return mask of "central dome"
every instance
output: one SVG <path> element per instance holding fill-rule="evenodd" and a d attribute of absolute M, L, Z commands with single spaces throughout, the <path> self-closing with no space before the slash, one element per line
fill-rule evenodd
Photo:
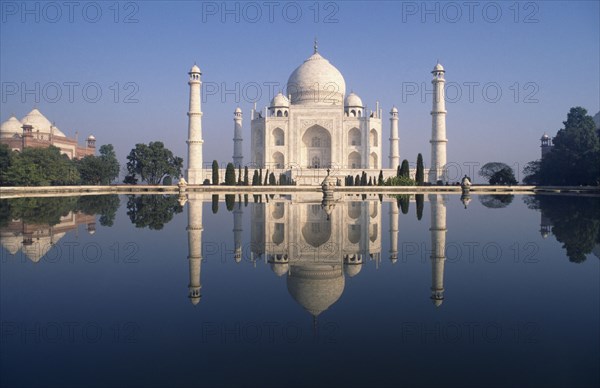
<path fill-rule="evenodd" d="M 290 76 L 287 83 L 287 94 L 291 96 L 291 104 L 342 105 L 346 89 L 345 81 L 340 71 L 318 53 L 316 52 L 303 62 Z"/>

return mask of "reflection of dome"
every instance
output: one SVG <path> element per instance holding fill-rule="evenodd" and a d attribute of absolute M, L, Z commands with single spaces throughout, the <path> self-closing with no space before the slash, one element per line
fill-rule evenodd
<path fill-rule="evenodd" d="M 322 57 L 319 53 L 316 52 L 307 59 L 297 68 L 293 72 L 290 76 L 287 83 L 287 93 L 291 95 L 291 104 L 309 104 L 338 105 L 342 103 L 345 93 L 345 81 L 341 73 L 326 59 Z"/>
<path fill-rule="evenodd" d="M 353 92 L 351 92 L 346 98 L 344 104 L 347 107 L 363 107 L 363 103 L 360 97 Z"/>
<path fill-rule="evenodd" d="M 1 124 L 0 129 L 0 138 L 9 138 L 13 137 L 22 133 L 22 125 L 20 121 L 15 117 L 11 116 L 8 120 Z"/>
<path fill-rule="evenodd" d="M 190 297 L 190 299 L 191 303 L 195 306 L 196 304 L 197 306 L 200 301 L 201 297 L 197 296 L 199 297 Z"/>
<path fill-rule="evenodd" d="M 33 128 L 33 132 L 47 133 L 51 133 L 51 126 L 53 128 L 52 131 L 55 136 L 66 136 L 58 128 L 53 126 L 51 122 L 37 109 L 34 109 L 30 112 L 21 120 L 22 124 L 30 124 Z"/>
<path fill-rule="evenodd" d="M 271 107 L 289 107 L 289 100 L 280 92 L 272 99 L 271 103 Z"/>
<path fill-rule="evenodd" d="M 318 316 L 322 312 L 326 310 L 340 298 L 344 289 L 344 277 L 342 273 L 341 267 L 328 265 L 316 265 L 307 267 L 292 266 L 287 281 L 288 291 L 293 298 L 298 303 L 314 316 Z"/>

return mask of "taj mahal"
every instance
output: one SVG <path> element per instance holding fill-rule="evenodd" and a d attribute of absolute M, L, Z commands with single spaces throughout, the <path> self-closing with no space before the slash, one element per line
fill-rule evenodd
<path fill-rule="evenodd" d="M 389 135 L 387 144 L 383 142 L 383 110 L 377 101 L 375 110 L 368 110 L 359 95 L 353 92 L 347 93 L 345 80 L 341 72 L 320 54 L 315 40 L 314 53 L 292 72 L 287 82 L 285 95 L 281 92 L 272 99 L 269 106 L 258 111 L 254 106 L 250 115 L 250 156 L 245 158 L 243 154 L 243 112 L 238 106 L 234 112 L 233 150 L 232 161 L 236 167 L 264 168 L 286 174 L 300 185 L 321 183 L 313 177 L 326 169 L 331 169 L 336 176 L 352 175 L 365 170 L 375 176 L 381 170 L 385 178 L 395 175 L 400 162 L 399 113 L 396 107 L 391 108 L 389 114 Z M 201 70 L 195 64 L 189 72 L 188 149 L 187 184 L 201 184 L 210 177 L 211 172 L 205 168 L 202 150 Z M 445 171 L 447 142 L 445 123 L 446 112 L 444 99 L 445 71 L 442 65 L 437 63 L 432 71 L 433 94 L 431 144 L 431 163 L 425 173 L 431 184 L 447 183 Z M 383 148 L 389 147 L 388 161 L 383 161 Z"/>

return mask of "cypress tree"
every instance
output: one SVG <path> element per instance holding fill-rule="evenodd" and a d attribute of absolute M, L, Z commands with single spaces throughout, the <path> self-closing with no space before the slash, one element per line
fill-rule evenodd
<path fill-rule="evenodd" d="M 407 160 L 405 158 L 402 162 L 402 164 L 400 170 L 400 176 L 403 177 L 410 178 L 410 173 L 409 164 Z"/>
<path fill-rule="evenodd" d="M 235 168 L 233 164 L 234 163 L 228 163 L 226 168 L 225 179 L 225 184 L 228 185 L 235 185 L 236 183 L 235 172 Z"/>
<path fill-rule="evenodd" d="M 361 177 L 357 174 L 354 179 L 354 186 L 360 186 L 361 184 Z"/>
<path fill-rule="evenodd" d="M 244 168 L 244 185 L 247 186 L 249 185 L 248 168 L 246 165 Z"/>
<path fill-rule="evenodd" d="M 424 183 L 424 169 L 423 158 L 421 154 L 422 153 L 419 153 L 417 159 L 416 175 L 415 178 L 417 185 L 423 185 Z"/>
<path fill-rule="evenodd" d="M 383 186 L 384 182 L 383 173 L 381 169 L 380 171 L 378 181 L 378 185 L 381 186 Z"/>
<path fill-rule="evenodd" d="M 218 185 L 219 183 L 219 165 L 217 161 L 218 160 L 213 160 L 212 167 L 212 184 L 214 185 Z"/>

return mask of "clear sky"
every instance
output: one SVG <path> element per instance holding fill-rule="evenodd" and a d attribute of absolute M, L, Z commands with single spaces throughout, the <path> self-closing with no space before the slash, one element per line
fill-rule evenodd
<path fill-rule="evenodd" d="M 204 161 L 230 161 L 233 149 L 233 111 L 239 104 L 244 114 L 244 161 L 249 161 L 250 111 L 258 89 L 258 108 L 268 104 L 273 90 L 284 89 L 289 74 L 312 53 L 313 39 L 318 36 L 319 52 L 343 73 L 348 91 L 356 92 L 371 110 L 379 100 L 384 112 L 384 140 L 389 139 L 389 109 L 395 104 L 399 110 L 401 158 L 414 162 L 421 151 L 427 164 L 430 156 L 431 117 L 430 72 L 438 59 L 446 69 L 448 106 L 447 111 L 448 160 L 463 167 L 469 162 L 503 161 L 521 169 L 524 163 L 540 157 L 539 139 L 544 132 L 555 135 L 571 106 L 584 106 L 592 116 L 600 109 L 600 9 L 598 1 L 566 2 L 433 2 L 391 1 L 297 2 L 293 1 L 253 2 L 21 2 L 1 1 L 0 76 L 2 83 L 1 121 L 14 113 L 20 119 L 35 106 L 69 136 L 95 134 L 99 144 L 113 143 L 122 162 L 135 143 L 161 140 L 178 155 L 186 158 L 188 88 L 187 73 L 195 61 L 202 68 L 205 93 L 203 100 Z M 387 162 L 387 146 L 382 159 Z"/>

